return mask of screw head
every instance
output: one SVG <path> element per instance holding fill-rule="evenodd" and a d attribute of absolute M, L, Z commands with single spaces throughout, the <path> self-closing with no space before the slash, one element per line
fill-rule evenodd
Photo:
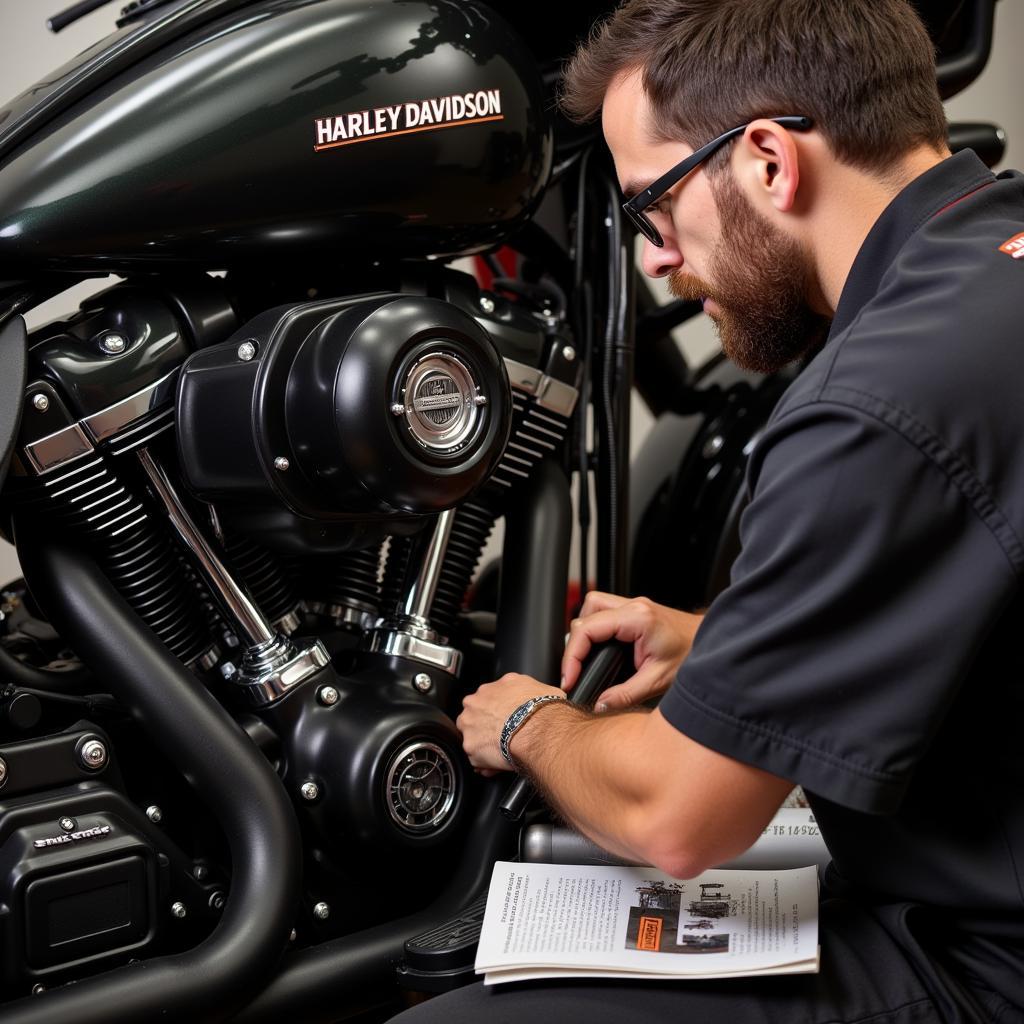
<path fill-rule="evenodd" d="M 565 361 L 570 362 L 574 361 L 576 357 L 576 350 L 570 345 L 563 346 L 561 354 Z"/>
<path fill-rule="evenodd" d="M 0 786 L 2 786 L 6 781 L 8 771 L 6 763 L 1 757 L 0 760 Z"/>
<path fill-rule="evenodd" d="M 44 394 L 38 393 L 32 398 L 32 404 L 35 409 L 40 412 L 46 412 L 50 405 L 48 397 Z"/>
<path fill-rule="evenodd" d="M 405 407 L 403 403 L 395 402 L 390 407 L 391 414 L 397 417 L 404 415 L 405 411 Z"/>
<path fill-rule="evenodd" d="M 432 682 L 431 677 L 426 673 L 422 672 L 414 675 L 413 680 L 413 685 L 416 690 L 421 693 L 426 693 L 430 691 L 432 687 Z"/>
<path fill-rule="evenodd" d="M 60 828 L 64 831 L 69 833 L 75 831 L 77 823 L 73 817 L 65 816 L 60 818 L 58 823 Z"/>
<path fill-rule="evenodd" d="M 225 661 L 220 666 L 220 671 L 223 678 L 229 680 L 237 675 L 238 670 L 235 664 L 230 661 Z"/>
<path fill-rule="evenodd" d="M 493 313 L 496 307 L 493 299 L 486 295 L 482 295 L 479 300 L 479 305 L 482 311 L 489 314 Z"/>
<path fill-rule="evenodd" d="M 161 822 L 163 817 L 161 808 L 156 805 L 151 805 L 146 810 L 146 816 L 152 823 L 157 824 Z"/>
<path fill-rule="evenodd" d="M 177 901 L 171 905 L 171 910 L 172 916 L 178 919 L 184 919 L 187 915 L 187 909 L 184 903 Z"/>
<path fill-rule="evenodd" d="M 224 907 L 226 903 L 226 895 L 221 891 L 217 890 L 212 893 L 209 898 L 208 903 L 209 908 L 216 912 L 220 912 Z"/>
<path fill-rule="evenodd" d="M 202 882 L 208 875 L 208 869 L 205 865 L 197 864 L 193 870 L 193 877 L 198 881 Z"/>
<path fill-rule="evenodd" d="M 97 739 L 90 739 L 80 748 L 80 758 L 82 763 L 86 768 L 93 769 L 98 769 L 103 767 L 107 761 L 107 750 L 104 743 Z"/>
<path fill-rule="evenodd" d="M 281 472 L 287 471 L 290 466 L 290 462 L 285 456 L 279 456 L 274 459 L 274 468 Z"/>
<path fill-rule="evenodd" d="M 473 400 L 474 404 L 478 407 L 482 407 L 488 405 L 488 400 L 487 396 L 483 395 L 476 395 Z"/>
<path fill-rule="evenodd" d="M 297 938 L 297 931 L 294 927 L 289 934 L 289 942 L 294 942 Z"/>
<path fill-rule="evenodd" d="M 318 902 L 313 909 L 314 916 L 319 920 L 327 920 L 330 914 L 330 906 L 325 902 Z"/>
<path fill-rule="evenodd" d="M 318 692 L 318 698 L 321 704 L 328 707 L 333 706 L 338 703 L 340 696 L 338 690 L 332 686 L 324 685 Z"/>
<path fill-rule="evenodd" d="M 45 985 L 41 983 L 37 983 L 32 987 L 31 992 L 32 995 L 38 995 L 46 991 Z"/>
<path fill-rule="evenodd" d="M 703 457 L 707 459 L 714 458 L 723 449 L 725 442 L 724 438 L 720 435 L 715 435 L 708 439 L 703 447 L 702 452 Z"/>
<path fill-rule="evenodd" d="M 240 360 L 248 362 L 253 359 L 257 351 L 257 345 L 251 340 L 247 340 L 240 344 L 237 350 L 237 355 Z"/>
<path fill-rule="evenodd" d="M 300 787 L 300 792 L 304 800 L 309 801 L 315 801 L 319 796 L 319 787 L 314 781 L 307 781 Z"/>
<path fill-rule="evenodd" d="M 100 341 L 100 346 L 103 351 L 109 354 L 118 354 L 124 352 L 127 347 L 127 339 L 122 335 L 118 333 L 107 333 Z"/>

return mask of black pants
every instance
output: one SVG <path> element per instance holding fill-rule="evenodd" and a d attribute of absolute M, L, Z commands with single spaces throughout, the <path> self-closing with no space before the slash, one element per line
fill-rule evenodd
<path fill-rule="evenodd" d="M 517 983 L 487 987 L 475 984 L 435 998 L 392 1019 L 397 1024 L 656 1024 L 661 1021 L 693 1024 L 1022 1024 L 1024 1017 L 997 996 L 968 992 L 942 972 L 911 962 L 884 927 L 854 903 L 835 899 L 822 902 L 820 925 L 822 952 L 820 973 L 717 981 L 627 982 L 612 980 Z"/>

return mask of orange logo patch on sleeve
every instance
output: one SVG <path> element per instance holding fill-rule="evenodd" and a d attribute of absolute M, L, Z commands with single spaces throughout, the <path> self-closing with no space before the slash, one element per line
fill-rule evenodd
<path fill-rule="evenodd" d="M 639 926 L 637 942 L 637 950 L 657 951 L 660 949 L 660 942 L 663 925 L 662 918 L 641 916 L 639 920 Z"/>
<path fill-rule="evenodd" d="M 1024 259 L 1024 231 L 1007 240 L 1004 244 L 999 247 L 999 251 L 1007 254 L 1016 259 Z"/>

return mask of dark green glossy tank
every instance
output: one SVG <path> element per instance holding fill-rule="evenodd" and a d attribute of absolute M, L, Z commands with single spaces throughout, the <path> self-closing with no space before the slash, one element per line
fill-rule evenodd
<path fill-rule="evenodd" d="M 211 269 L 327 260 L 333 265 L 466 254 L 497 244 L 534 211 L 550 169 L 551 144 L 538 73 L 530 53 L 504 22 L 482 4 L 460 0 L 260 0 L 246 4 L 213 1 L 181 5 L 158 21 L 118 33 L 0 112 L 0 279 L 22 279 L 38 270 L 129 271 L 190 264 Z"/>

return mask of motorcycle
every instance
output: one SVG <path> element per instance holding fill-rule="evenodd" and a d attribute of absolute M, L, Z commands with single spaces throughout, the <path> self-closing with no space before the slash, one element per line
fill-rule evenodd
<path fill-rule="evenodd" d="M 573 522 L 581 537 L 578 579 L 684 606 L 706 604 L 725 584 L 736 547 L 746 453 L 790 377 L 747 375 L 719 359 L 691 371 L 669 333 L 699 310 L 691 303 L 658 304 L 638 280 L 615 179 L 596 129 L 568 125 L 554 110 L 560 63 L 599 8 L 579 14 L 473 0 L 133 0 L 115 32 L 0 111 L 0 515 L 26 575 L 3 590 L 0 612 L 0 1020 L 383 1020 L 407 998 L 468 982 L 492 863 L 515 856 L 523 823 L 545 818 L 524 787 L 469 772 L 454 724 L 464 694 L 509 670 L 556 679 L 566 618 Z M 928 24 L 945 48 L 939 78 L 949 96 L 981 72 L 991 43 L 993 0 L 937 4 Z M 109 274 L 121 277 L 68 317 L 27 332 L 22 315 L 81 281 Z M 629 400 L 634 387 L 660 421 L 629 476 Z M 953 146 L 974 145 L 995 163 L 1003 145 L 992 125 L 956 127 Z M 505 527 L 499 559 L 477 569 L 497 522 Z M 594 662 L 593 687 L 613 680 L 622 658 Z"/>

